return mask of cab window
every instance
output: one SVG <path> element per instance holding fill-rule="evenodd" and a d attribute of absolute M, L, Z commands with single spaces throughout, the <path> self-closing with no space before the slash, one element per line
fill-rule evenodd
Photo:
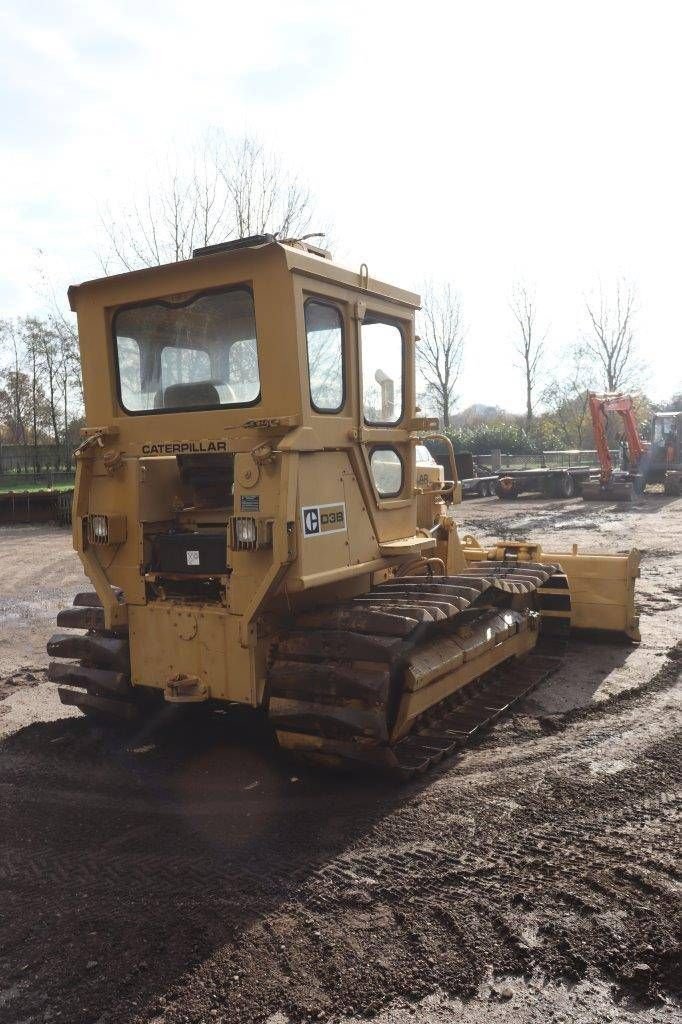
<path fill-rule="evenodd" d="M 260 388 L 253 295 L 246 286 L 197 295 L 191 300 L 177 303 L 159 300 L 121 308 L 115 314 L 113 324 L 120 400 L 125 411 L 132 414 L 164 410 L 214 408 L 253 404 L 259 400 Z"/>
<path fill-rule="evenodd" d="M 375 448 L 372 452 L 370 458 L 370 467 L 374 483 L 380 498 L 396 497 L 402 489 L 403 483 L 403 464 L 396 450 L 389 448 Z"/>
<path fill-rule="evenodd" d="M 403 414 L 403 392 L 404 346 L 401 331 L 395 323 L 369 315 L 361 325 L 361 343 L 364 419 L 368 424 L 393 425 L 399 422 Z"/>
<path fill-rule="evenodd" d="M 343 333 L 343 323 L 340 309 L 330 304 L 315 300 L 308 300 L 305 305 L 305 320 L 309 381 L 311 404 L 318 413 L 338 413 L 344 404 Z"/>

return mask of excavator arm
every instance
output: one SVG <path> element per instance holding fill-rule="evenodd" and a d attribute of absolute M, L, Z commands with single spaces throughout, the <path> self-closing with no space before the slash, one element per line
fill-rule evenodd
<path fill-rule="evenodd" d="M 589 402 L 596 448 L 600 464 L 602 484 L 608 485 L 613 474 L 613 466 L 608 445 L 606 430 L 608 412 L 618 412 L 622 419 L 629 456 L 630 466 L 636 469 L 645 451 L 644 445 L 640 437 L 635 417 L 633 400 L 630 396 L 618 394 L 609 394 L 599 395 L 589 392 Z"/>
<path fill-rule="evenodd" d="M 598 394 L 590 392 L 588 398 L 596 450 L 600 466 L 600 481 L 591 481 L 583 486 L 583 497 L 589 500 L 608 499 L 614 498 L 630 500 L 632 496 L 632 482 L 631 478 L 614 480 L 614 469 L 608 445 L 607 432 L 608 413 L 616 412 L 621 416 L 628 451 L 629 469 L 637 473 L 646 450 L 638 430 L 632 397 L 628 395 L 618 394 Z"/>

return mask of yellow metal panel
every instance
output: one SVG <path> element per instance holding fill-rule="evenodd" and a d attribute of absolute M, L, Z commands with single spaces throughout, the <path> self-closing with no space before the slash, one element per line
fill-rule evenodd
<path fill-rule="evenodd" d="M 576 628 L 623 632 L 633 640 L 640 640 L 634 597 L 635 580 L 639 575 L 640 554 L 636 549 L 624 556 L 570 553 L 560 552 L 543 552 L 542 561 L 559 563 L 568 579 L 571 598 L 571 626 Z"/>
<path fill-rule="evenodd" d="M 139 459 L 139 518 L 141 522 L 155 522 L 171 519 L 174 503 L 181 495 L 182 490 L 177 460 L 175 456 Z"/>
<path fill-rule="evenodd" d="M 601 580 L 627 580 L 631 577 L 636 578 L 639 574 L 640 553 L 634 549 L 626 555 L 618 555 L 582 552 L 542 551 L 541 561 L 545 563 L 556 562 L 560 564 L 563 570 L 568 576 L 590 578 Z"/>
<path fill-rule="evenodd" d="M 298 504 L 296 527 L 298 538 L 298 557 L 289 574 L 295 587 L 295 580 L 373 562 L 379 557 L 378 544 L 364 503 L 350 466 L 347 455 L 343 452 L 325 452 L 321 453 L 301 454 L 299 463 Z M 315 523 L 319 520 L 318 532 L 306 534 L 305 515 L 311 515 Z M 333 512 L 336 517 L 340 509 L 343 517 L 331 524 L 324 523 L 326 513 Z"/>
<path fill-rule="evenodd" d="M 236 633 L 236 622 L 222 607 L 177 601 L 151 603 L 145 607 L 129 607 L 131 670 L 134 684 L 163 689 L 169 680 L 180 675 L 196 678 L 207 687 L 211 698 L 255 703 L 255 682 L 252 675 L 250 651 L 240 648 Z"/>

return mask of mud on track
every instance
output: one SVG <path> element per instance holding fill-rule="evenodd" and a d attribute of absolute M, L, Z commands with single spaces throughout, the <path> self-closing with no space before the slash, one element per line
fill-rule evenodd
<path fill-rule="evenodd" d="M 640 649 L 573 641 L 568 666 L 478 747 L 414 785 L 398 788 L 304 772 L 278 758 L 265 723 L 242 713 L 190 721 L 168 717 L 150 734 L 129 739 L 96 730 L 77 715 L 61 718 L 50 684 L 21 677 L 21 651 L 16 649 L 15 681 L 0 692 L 0 819 L 0 1021 L 120 1022 L 253 1021 L 372 1015 L 401 1000 L 468 998 L 466 1020 L 485 1020 L 509 1006 L 508 1020 L 536 1020 L 513 979 L 534 978 L 547 1020 L 567 993 L 603 988 L 600 1010 L 643 1021 L 679 1020 L 679 945 L 680 695 L 679 596 L 681 520 L 656 518 L 655 554 L 645 556 L 645 587 L 663 603 L 643 616 L 645 639 Z M 590 533 L 592 548 L 625 548 L 629 532 L 647 530 L 648 511 L 619 517 L 608 540 L 576 502 L 551 509 L 582 521 L 566 532 L 567 544 Z M 500 502 L 467 502 L 464 517 L 499 533 Z M 504 511 L 507 527 L 525 515 L 540 525 L 543 503 L 519 502 Z M 54 561 L 65 560 L 76 578 L 66 538 L 51 541 Z M 436 1019 L 428 1001 L 417 1012 L 417 1019 Z M 573 1009 L 563 1019 L 595 1020 Z M 31 644 L 24 666 L 37 668 Z M 50 629 L 38 616 L 34 630 Z"/>

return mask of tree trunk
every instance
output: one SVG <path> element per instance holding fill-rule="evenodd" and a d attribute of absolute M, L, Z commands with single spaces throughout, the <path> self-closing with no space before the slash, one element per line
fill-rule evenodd
<path fill-rule="evenodd" d="M 34 353 L 32 364 L 32 399 L 33 439 L 33 460 L 34 482 L 37 482 L 38 471 L 37 434 L 37 372 L 35 355 Z"/>
<path fill-rule="evenodd" d="M 526 391 L 526 426 L 528 432 L 530 430 L 533 417 L 532 400 L 532 389 L 529 372 L 527 372 Z"/>
<path fill-rule="evenodd" d="M 69 442 L 68 437 L 68 385 L 65 380 L 64 391 L 64 450 L 63 454 L 64 464 L 64 468 L 67 472 L 70 468 Z"/>

